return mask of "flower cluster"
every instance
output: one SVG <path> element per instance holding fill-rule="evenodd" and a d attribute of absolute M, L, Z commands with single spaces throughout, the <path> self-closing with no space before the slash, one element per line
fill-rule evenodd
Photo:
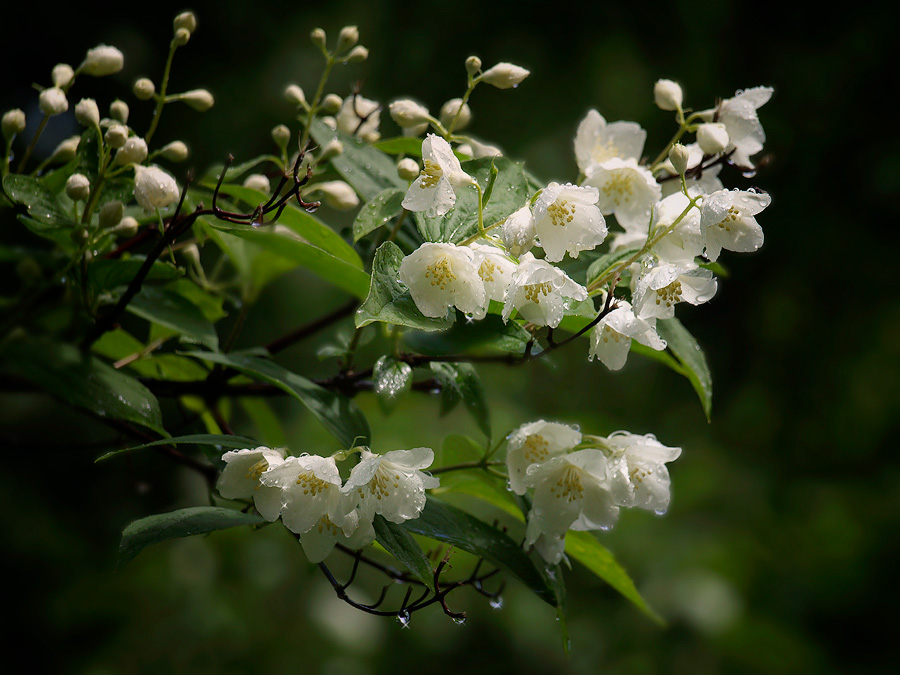
<path fill-rule="evenodd" d="M 258 448 L 228 451 L 222 456 L 226 465 L 218 481 L 218 490 L 223 497 L 230 499 L 251 499 L 261 516 L 271 522 L 280 518 L 285 526 L 297 536 L 310 562 L 320 562 L 326 558 L 338 542 L 352 549 L 361 549 L 374 541 L 373 519 L 377 514 L 396 524 L 417 517 L 425 506 L 425 490 L 438 487 L 440 480 L 421 472 L 433 462 L 433 451 L 428 448 L 392 451 L 381 455 L 373 453 L 367 448 L 359 448 L 360 460 L 352 469 L 346 482 L 342 482 L 335 458 L 307 454 L 286 457 L 281 449 Z"/>
<path fill-rule="evenodd" d="M 667 510 L 670 498 L 669 477 L 665 464 L 680 457 L 681 449 L 664 446 L 651 434 L 642 436 L 620 431 L 607 437 L 583 436 L 576 427 L 541 420 L 521 426 L 509 436 L 506 461 L 509 474 L 509 488 L 521 496 L 532 489 L 532 504 L 528 517 L 525 546 L 535 548 L 547 562 L 554 564 L 562 560 L 567 530 L 605 530 L 613 527 L 621 507 L 639 507 L 661 514 Z"/>

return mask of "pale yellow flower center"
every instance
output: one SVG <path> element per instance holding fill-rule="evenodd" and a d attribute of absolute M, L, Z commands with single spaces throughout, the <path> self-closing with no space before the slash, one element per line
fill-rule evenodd
<path fill-rule="evenodd" d="M 656 305 L 664 304 L 669 307 L 682 300 L 682 287 L 680 281 L 676 280 L 656 292 Z"/>
<path fill-rule="evenodd" d="M 597 143 L 592 150 L 592 158 L 595 163 L 599 164 L 613 158 L 617 158 L 621 156 L 618 148 L 614 145 L 612 140 L 608 139 L 605 144 Z"/>
<path fill-rule="evenodd" d="M 652 470 L 648 469 L 643 469 L 636 466 L 631 468 L 629 473 L 631 480 L 632 484 L 636 486 L 643 482 L 644 478 L 652 474 Z"/>
<path fill-rule="evenodd" d="M 258 489 L 262 486 L 259 482 L 261 474 L 268 469 L 269 465 L 266 459 L 262 459 L 250 467 L 248 472 L 246 478 L 257 483 L 254 489 Z"/>
<path fill-rule="evenodd" d="M 303 494 L 315 497 L 321 492 L 325 490 L 330 483 L 319 478 L 312 472 L 305 472 L 298 475 L 296 483 L 302 487 Z"/>
<path fill-rule="evenodd" d="M 380 500 L 389 496 L 391 492 L 392 487 L 394 491 L 399 490 L 399 485 L 400 477 L 398 473 L 390 472 L 380 465 L 372 479 L 369 481 L 368 485 L 358 488 L 358 494 L 364 498 L 366 486 L 370 495 Z"/>
<path fill-rule="evenodd" d="M 741 216 L 740 212 L 732 206 L 728 210 L 728 214 L 725 219 L 718 223 L 718 227 L 723 229 L 728 232 L 732 231 L 731 230 L 731 224 L 739 220 Z"/>
<path fill-rule="evenodd" d="M 482 280 L 486 282 L 493 282 L 494 278 L 493 274 L 497 267 L 494 263 L 487 259 L 485 259 L 479 268 L 478 273 Z"/>
<path fill-rule="evenodd" d="M 431 265 L 426 266 L 425 278 L 431 278 L 431 286 L 439 286 L 441 290 L 445 289 L 448 283 L 453 281 L 457 278 L 453 273 L 450 261 L 446 256 L 442 256 L 440 259 Z"/>
<path fill-rule="evenodd" d="M 320 520 L 317 527 L 319 535 L 325 533 L 326 531 L 333 536 L 337 536 L 341 530 L 331 520 L 326 513 Z"/>
<path fill-rule="evenodd" d="M 543 282 L 524 286 L 526 300 L 527 299 L 539 305 L 540 300 L 540 295 L 549 295 L 553 289 L 549 282 Z"/>
<path fill-rule="evenodd" d="M 634 176 L 629 172 L 620 172 L 614 173 L 602 189 L 607 198 L 613 199 L 618 206 L 632 199 L 634 192 Z"/>
<path fill-rule="evenodd" d="M 570 502 L 581 498 L 584 490 L 581 478 L 581 470 L 577 467 L 570 465 L 564 470 L 554 486 L 551 486 L 550 490 L 557 499 L 564 499 Z"/>
<path fill-rule="evenodd" d="M 614 342 L 619 343 L 621 340 L 621 334 L 613 329 L 608 325 L 604 325 L 603 329 L 601 333 L 601 338 L 604 343 L 608 343 L 611 338 Z"/>
<path fill-rule="evenodd" d="M 560 198 L 551 204 L 547 210 L 548 214 L 551 218 L 554 225 L 562 227 L 573 220 L 575 212 L 575 206 L 570 204 L 564 199 Z"/>
<path fill-rule="evenodd" d="M 543 461 L 549 453 L 549 444 L 541 435 L 532 435 L 527 438 L 522 446 L 525 459 L 530 463 L 538 463 Z"/>
<path fill-rule="evenodd" d="M 424 165 L 420 174 L 423 179 L 419 186 L 422 188 L 434 188 L 438 183 L 443 175 L 443 170 L 437 162 L 426 158 L 423 163 Z"/>

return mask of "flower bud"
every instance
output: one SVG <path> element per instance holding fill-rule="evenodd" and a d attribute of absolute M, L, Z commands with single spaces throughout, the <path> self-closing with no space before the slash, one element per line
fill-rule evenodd
<path fill-rule="evenodd" d="M 110 104 L 110 117 L 124 124 L 127 123 L 129 115 L 129 106 L 123 101 L 117 99 Z"/>
<path fill-rule="evenodd" d="M 79 68 L 79 71 L 95 77 L 100 77 L 115 74 L 122 70 L 124 63 L 124 57 L 121 51 L 114 47 L 105 45 L 100 45 L 88 51 L 84 61 Z"/>
<path fill-rule="evenodd" d="M 140 226 L 139 222 L 134 217 L 129 216 L 122 218 L 120 222 L 112 228 L 111 232 L 117 236 L 128 238 L 130 238 L 136 235 Z"/>
<path fill-rule="evenodd" d="M 427 108 L 409 99 L 403 99 L 395 101 L 389 105 L 389 112 L 392 118 L 400 127 L 405 128 L 419 125 L 429 122 L 430 116 Z"/>
<path fill-rule="evenodd" d="M 141 164 L 148 156 L 148 148 L 146 142 L 141 137 L 133 136 L 126 140 L 125 144 L 120 148 L 116 154 L 115 161 L 117 165 Z"/>
<path fill-rule="evenodd" d="M 247 176 L 243 182 L 243 187 L 254 189 L 264 193 L 269 193 L 271 190 L 269 179 L 263 174 L 255 173 Z"/>
<path fill-rule="evenodd" d="M 696 135 L 698 144 L 704 153 L 710 155 L 715 155 L 725 151 L 729 145 L 730 139 L 725 125 L 720 123 L 707 123 L 699 126 Z"/>
<path fill-rule="evenodd" d="M 684 174 L 688 167 L 690 156 L 689 150 L 682 143 L 675 143 L 670 150 L 668 154 L 668 157 L 676 173 L 680 175 Z"/>
<path fill-rule="evenodd" d="M 49 163 L 65 163 L 75 158 L 80 141 L 80 136 L 76 135 L 61 142 L 56 148 L 50 158 Z"/>
<path fill-rule="evenodd" d="M 374 129 L 368 129 L 360 132 L 359 136 L 361 140 L 367 143 L 372 144 L 378 141 L 381 137 L 380 132 Z"/>
<path fill-rule="evenodd" d="M 352 187 L 344 181 L 336 180 L 317 183 L 309 189 L 308 193 L 318 193 L 322 195 L 323 199 L 328 206 L 337 210 L 349 210 L 354 208 L 359 205 L 359 199 Z"/>
<path fill-rule="evenodd" d="M 65 191 L 67 196 L 74 201 L 83 201 L 87 199 L 90 194 L 90 181 L 84 174 L 76 173 L 68 177 L 65 186 Z"/>
<path fill-rule="evenodd" d="M 2 131 L 4 138 L 8 141 L 14 136 L 23 132 L 26 127 L 26 118 L 24 112 L 20 109 L 11 109 L 4 114 L 2 118 Z"/>
<path fill-rule="evenodd" d="M 184 257 L 195 269 L 195 270 L 202 271 L 202 267 L 199 249 L 195 242 L 183 247 L 180 252 Z"/>
<path fill-rule="evenodd" d="M 654 99 L 656 104 L 661 110 L 668 111 L 680 110 L 682 105 L 683 98 L 683 94 L 681 86 L 675 82 L 667 79 L 659 79 L 654 86 Z"/>
<path fill-rule="evenodd" d="M 191 33 L 195 32 L 197 27 L 197 22 L 196 15 L 190 11 L 185 11 L 176 16 L 173 22 L 173 27 L 176 32 L 179 29 L 185 29 Z"/>
<path fill-rule="evenodd" d="M 100 115 L 98 105 L 94 99 L 84 98 L 75 106 L 75 117 L 79 124 L 86 127 L 99 127 Z"/>
<path fill-rule="evenodd" d="M 323 124 L 324 124 L 333 131 L 337 131 L 337 122 L 335 116 L 327 115 L 320 118 Z"/>
<path fill-rule="evenodd" d="M 105 140 L 109 146 L 115 149 L 123 147 L 128 139 L 128 129 L 124 125 L 118 124 L 112 124 L 107 130 L 104 135 Z"/>
<path fill-rule="evenodd" d="M 321 50 L 325 50 L 326 46 L 326 35 L 325 31 L 321 28 L 315 28 L 312 32 L 311 30 L 310 38 L 314 46 L 318 47 Z"/>
<path fill-rule="evenodd" d="M 42 91 L 39 96 L 39 105 L 42 112 L 48 116 L 54 116 L 65 112 L 68 108 L 68 102 L 65 94 L 62 89 L 53 86 Z"/>
<path fill-rule="evenodd" d="M 124 207 L 121 201 L 116 200 L 104 204 L 100 209 L 98 218 L 99 220 L 99 227 L 102 231 L 117 227 L 123 219 L 124 213 Z"/>
<path fill-rule="evenodd" d="M 160 155 L 167 160 L 174 162 L 181 162 L 187 159 L 189 154 L 189 150 L 185 143 L 181 141 L 172 141 L 160 150 Z"/>
<path fill-rule="evenodd" d="M 458 98 L 454 98 L 446 102 L 440 110 L 439 119 L 443 126 L 448 128 L 456 117 L 456 123 L 453 130 L 456 131 L 463 129 L 468 125 L 472 118 L 471 110 L 468 104 L 463 104 L 462 99 Z M 462 108 L 460 112 L 460 105 Z"/>
<path fill-rule="evenodd" d="M 140 78 L 133 84 L 133 92 L 136 98 L 140 100 L 149 100 L 155 95 L 155 86 L 151 79 L 145 78 Z"/>
<path fill-rule="evenodd" d="M 54 66 L 51 72 L 51 79 L 55 87 L 64 88 L 69 86 L 75 76 L 75 70 L 68 64 L 61 63 Z"/>
<path fill-rule="evenodd" d="M 407 181 L 413 181 L 418 177 L 420 170 L 418 163 L 413 158 L 403 158 L 397 164 L 397 170 L 400 178 Z"/>
<path fill-rule="evenodd" d="M 296 105 L 306 108 L 308 105 L 302 88 L 295 84 L 289 84 L 284 91 L 284 96 L 287 101 Z"/>
<path fill-rule="evenodd" d="M 179 197 L 179 190 L 175 179 L 164 171 L 156 167 L 147 167 L 135 165 L 134 195 L 139 205 L 147 211 L 151 211 L 158 208 L 163 208 L 177 201 Z"/>
<path fill-rule="evenodd" d="M 481 81 L 501 89 L 516 88 L 530 73 L 530 71 L 510 63 L 502 62 L 497 64 L 483 73 L 480 78 Z"/>
<path fill-rule="evenodd" d="M 359 63 L 367 60 L 369 53 L 368 49 L 361 45 L 356 45 L 345 58 L 346 63 Z"/>
<path fill-rule="evenodd" d="M 173 39 L 174 44 L 179 47 L 184 46 L 189 42 L 191 35 L 190 31 L 185 28 L 178 28 L 175 32 Z"/>
<path fill-rule="evenodd" d="M 271 130 L 271 136 L 276 145 L 282 150 L 287 147 L 291 137 L 291 132 L 288 127 L 280 123 Z"/>
<path fill-rule="evenodd" d="M 322 110 L 328 114 L 333 114 L 338 112 L 341 108 L 343 104 L 341 97 L 335 94 L 328 94 L 324 99 L 322 105 Z"/>
<path fill-rule="evenodd" d="M 344 149 L 343 143 L 336 139 L 333 139 L 324 146 L 318 158 L 318 162 L 324 162 L 330 160 L 330 159 L 343 153 Z"/>
<path fill-rule="evenodd" d="M 482 60 L 478 57 L 473 55 L 467 58 L 465 62 L 465 67 L 467 72 L 470 76 L 474 76 L 482 67 Z"/>
<path fill-rule="evenodd" d="M 214 104 L 214 99 L 211 93 L 204 89 L 197 89 L 182 93 L 178 98 L 196 111 L 203 112 L 209 110 Z"/>
<path fill-rule="evenodd" d="M 341 53 L 351 48 L 356 45 L 359 39 L 359 32 L 357 26 L 346 26 L 340 30 L 336 49 L 336 53 Z"/>

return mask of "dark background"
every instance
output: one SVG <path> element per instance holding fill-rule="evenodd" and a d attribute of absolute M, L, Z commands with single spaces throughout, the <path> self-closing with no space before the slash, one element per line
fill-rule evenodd
<path fill-rule="evenodd" d="M 361 77 L 364 95 L 385 102 L 411 94 L 435 112 L 444 100 L 463 93 L 466 56 L 525 65 L 533 74 L 514 92 L 482 88 L 474 94 L 472 134 L 499 145 L 542 179 L 574 180 L 573 136 L 582 115 L 594 106 L 609 120 L 634 119 L 648 130 L 648 154 L 669 140 L 673 119 L 652 106 L 652 83 L 661 76 L 681 82 L 689 107 L 705 108 L 743 88 L 770 84 L 776 93 L 759 114 L 768 135 L 765 167 L 751 180 L 732 175 L 726 183 L 770 191 L 774 203 L 760 218 L 767 240 L 759 254 L 722 256 L 730 272 L 712 303 L 679 314 L 707 351 L 715 383 L 713 422 L 708 426 L 688 383 L 660 367 L 634 357 L 623 373 L 609 374 L 574 345 L 549 366 L 483 368 L 497 430 L 541 417 L 579 423 L 586 432 L 648 431 L 685 452 L 672 466 L 674 502 L 665 519 L 630 511 L 604 540 L 670 626 L 656 627 L 603 584 L 576 568 L 569 576 L 572 657 L 563 657 L 552 613 L 512 582 L 499 612 L 474 595 L 455 600 L 471 613 L 466 626 L 456 626 L 440 614 L 416 615 L 410 629 L 345 610 L 287 537 L 271 528 L 156 546 L 119 572 L 113 571 L 119 531 L 134 517 L 203 502 L 202 485 L 151 455 L 98 465 L 91 444 L 109 437 L 106 429 L 39 396 L 2 395 L 2 436 L 8 459 L 0 477 L 3 512 L 10 644 L 54 672 L 278 672 L 377 673 L 408 669 L 541 672 L 894 672 L 897 597 L 890 590 L 898 552 L 899 469 L 893 437 L 898 410 L 900 311 L 895 296 L 897 158 L 894 14 L 885 2 L 834 14 L 745 3 L 594 3 L 588 8 L 521 3 L 258 2 L 193 4 L 200 25 L 190 44 L 176 55 L 171 91 L 207 87 L 218 100 L 211 112 L 166 114 L 156 140 L 185 139 L 199 171 L 232 151 L 239 159 L 270 151 L 269 128 L 293 120 L 280 92 L 291 81 L 313 91 L 321 65 L 307 38 L 312 27 L 323 26 L 332 41 L 343 24 L 357 24 L 370 62 L 336 69 L 330 90 L 342 95 Z M 56 7 L 51 13 L 21 3 L 4 11 L 2 110 L 35 105 L 30 82 L 49 84 L 49 69 L 60 60 L 77 65 L 86 49 L 102 41 L 120 47 L 126 55 L 126 69 L 116 77 L 80 83 L 72 96 L 95 95 L 102 107 L 117 95 L 131 103 L 133 127 L 145 129 L 150 109 L 132 98 L 129 85 L 142 75 L 158 82 L 174 16 L 185 5 L 159 2 L 132 7 Z M 300 273 L 271 286 L 252 313 L 242 339 L 247 346 L 273 338 L 343 301 Z M 461 411 L 439 419 L 436 401 L 410 397 L 387 419 L 365 394 L 357 400 L 372 420 L 382 450 L 439 443 L 445 432 L 477 430 Z M 283 407 L 291 441 L 322 452 L 327 442 L 287 403 Z M 286 353 L 286 363 L 307 369 L 317 344 L 303 344 Z M 61 117 L 48 131 L 50 144 L 74 132 Z"/>

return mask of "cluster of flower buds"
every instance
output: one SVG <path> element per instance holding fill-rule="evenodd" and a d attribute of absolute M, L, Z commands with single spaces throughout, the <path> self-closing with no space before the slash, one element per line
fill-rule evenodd
<path fill-rule="evenodd" d="M 555 564 L 562 559 L 566 531 L 605 530 L 613 527 L 621 507 L 643 508 L 662 514 L 667 510 L 670 499 L 670 480 L 665 464 L 680 457 L 681 449 L 664 446 L 651 434 L 642 436 L 620 431 L 607 437 L 583 436 L 576 427 L 541 420 L 521 426 L 509 436 L 506 462 L 509 474 L 509 489 L 521 496 L 532 489 L 532 504 L 528 517 L 524 547 L 534 547 L 548 563 Z"/>
<path fill-rule="evenodd" d="M 391 451 L 379 456 L 364 447 L 358 448 L 360 459 L 343 483 L 334 457 L 313 455 L 285 456 L 282 449 L 259 448 L 229 451 L 222 456 L 226 465 L 218 481 L 218 491 L 226 499 L 251 499 L 261 516 L 271 522 L 280 518 L 285 526 L 298 536 L 305 553 L 311 562 L 323 561 L 338 543 L 355 550 L 369 545 L 375 538 L 373 519 L 377 514 L 396 524 L 418 517 L 425 505 L 425 490 L 438 487 L 440 480 L 422 472 L 433 463 L 434 455 L 430 448 Z"/>

